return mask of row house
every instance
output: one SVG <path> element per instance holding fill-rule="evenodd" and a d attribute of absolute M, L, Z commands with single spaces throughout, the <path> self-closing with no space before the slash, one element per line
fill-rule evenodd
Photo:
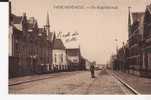
<path fill-rule="evenodd" d="M 49 16 L 47 12 L 46 21 L 46 25 L 43 26 L 45 27 L 39 28 L 37 20 L 33 17 L 29 17 L 28 19 L 25 12 L 22 16 L 17 16 L 11 12 L 11 2 L 9 2 L 9 20 L 10 18 L 9 25 L 9 78 L 20 76 L 35 74 L 39 74 L 52 72 L 70 70 L 79 70 L 84 69 L 85 64 L 85 60 L 81 55 L 80 48 L 68 49 L 65 47 L 61 39 L 57 38 L 55 32 L 50 32 Z"/>
<path fill-rule="evenodd" d="M 64 45 L 64 44 L 60 38 L 56 38 L 56 34 L 52 32 L 50 32 L 49 27 L 50 29 L 49 21 L 49 17 L 47 13 L 47 19 L 46 24 L 43 28 L 39 28 L 38 25 L 37 20 L 33 17 L 31 17 L 27 19 L 26 15 L 24 12 L 23 16 L 17 16 L 13 14 L 10 16 L 12 16 L 10 20 L 11 22 L 10 26 L 9 39 L 9 76 L 12 77 L 26 75 L 38 73 L 42 73 L 55 72 L 69 70 L 81 70 L 85 69 L 85 60 L 81 55 L 80 48 L 73 48 L 67 49 Z"/>
<path fill-rule="evenodd" d="M 81 55 L 80 48 L 66 48 L 63 42 L 60 38 L 56 38 L 56 36 L 54 32 L 53 37 L 52 53 L 52 65 L 53 65 L 51 69 L 56 72 L 57 71 L 63 71 L 67 70 L 69 71 L 80 70 L 84 70 L 85 68 L 85 60 Z"/>
<path fill-rule="evenodd" d="M 144 12 L 132 12 L 132 14 L 129 10 L 129 26 L 130 24 L 129 29 L 128 44 L 129 48 L 128 46 L 129 51 L 128 56 L 128 60 L 129 72 L 135 74 L 139 75 L 140 74 L 140 70 L 142 67 L 142 57 L 141 46 L 141 42 L 143 38 L 143 24 L 144 16 Z M 131 21 L 133 21 L 132 25 L 131 22 Z M 132 20 L 130 19 L 132 16 Z"/>
<path fill-rule="evenodd" d="M 137 75 L 144 76 L 151 76 L 150 71 L 151 73 L 151 33 L 151 26 L 150 28 L 151 22 L 151 5 L 147 5 L 146 8 L 145 12 L 142 12 L 132 13 L 132 17 L 133 23 L 131 26 L 131 31 L 129 33 L 129 66 L 131 73 L 133 73 Z"/>
<path fill-rule="evenodd" d="M 131 14 L 129 10 L 129 17 L 128 24 L 129 30 L 128 45 L 125 50 L 126 50 L 126 53 L 122 52 L 122 48 L 121 47 L 118 53 L 117 51 L 117 57 L 114 61 L 114 69 L 119 70 L 125 69 L 124 70 L 125 71 L 127 71 L 132 74 L 138 75 L 140 76 L 151 77 L 151 5 L 147 5 L 146 8 L 145 12 L 132 12 Z M 124 64 L 124 62 L 119 62 L 120 59 L 121 61 L 123 57 L 124 59 L 124 54 L 125 54 L 126 67 Z M 119 67 L 120 63 L 122 65 Z M 131 22 L 132 21 L 133 21 L 132 25 Z M 132 16 L 132 20 L 131 19 Z M 125 66 L 125 68 L 123 67 Z"/>
<path fill-rule="evenodd" d="M 144 24 L 143 39 L 143 45 L 142 49 L 143 55 L 143 66 L 142 64 L 143 69 L 142 67 L 143 75 L 147 76 L 151 76 L 151 4 L 149 5 L 147 5 L 146 8 L 145 12 L 144 21 L 143 26 Z"/>

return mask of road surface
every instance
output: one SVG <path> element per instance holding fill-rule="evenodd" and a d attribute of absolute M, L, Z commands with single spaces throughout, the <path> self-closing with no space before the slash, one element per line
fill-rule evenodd
<path fill-rule="evenodd" d="M 46 79 L 34 81 L 16 85 L 9 86 L 9 93 L 12 94 L 83 94 L 92 94 L 90 95 L 97 94 L 113 94 L 111 95 L 118 94 L 132 94 L 132 92 L 128 89 L 115 78 L 109 73 L 107 71 L 103 70 L 104 71 L 100 70 L 95 72 L 96 76 L 96 78 L 92 78 L 89 76 L 91 76 L 89 71 L 85 71 L 69 72 L 57 73 L 57 75 L 52 75 L 53 77 L 48 78 Z M 51 74 L 49 75 L 51 76 Z"/>

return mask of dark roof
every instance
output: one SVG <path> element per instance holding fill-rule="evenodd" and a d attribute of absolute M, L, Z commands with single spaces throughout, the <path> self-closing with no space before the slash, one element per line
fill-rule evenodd
<path fill-rule="evenodd" d="M 73 48 L 71 49 L 66 49 L 67 55 L 70 56 L 79 56 L 80 54 L 80 48 Z"/>
<path fill-rule="evenodd" d="M 13 14 L 12 15 L 13 24 L 20 24 L 22 20 L 22 16 L 17 16 Z"/>
<path fill-rule="evenodd" d="M 55 39 L 53 45 L 53 49 L 59 49 L 64 50 L 65 48 L 65 47 L 62 41 L 60 40 L 62 39 Z"/>
<path fill-rule="evenodd" d="M 133 12 L 132 14 L 133 22 L 138 21 L 140 21 L 144 15 L 144 12 Z"/>

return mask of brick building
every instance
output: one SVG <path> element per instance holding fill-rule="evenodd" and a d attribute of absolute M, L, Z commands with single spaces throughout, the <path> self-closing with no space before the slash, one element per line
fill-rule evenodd
<path fill-rule="evenodd" d="M 151 4 L 149 5 L 146 6 L 146 7 L 144 19 L 144 24 L 142 25 L 144 25 L 143 40 L 143 46 L 142 50 L 143 54 L 143 67 L 142 65 L 143 69 L 142 67 L 143 75 L 147 76 L 151 76 Z"/>
<path fill-rule="evenodd" d="M 138 75 L 140 76 L 151 77 L 151 73 L 150 75 L 151 69 L 151 33 L 151 5 L 147 5 L 146 8 L 145 12 L 132 12 L 132 14 L 129 10 L 129 18 L 128 22 L 129 32 L 128 47 L 127 45 L 126 49 L 127 47 L 126 52 L 125 58 L 126 57 L 127 64 L 124 69 L 124 62 L 122 62 L 122 58 L 124 58 L 123 47 L 119 49 L 119 51 L 117 53 L 117 59 L 114 60 L 115 63 L 116 61 L 114 68 L 116 70 L 122 70 L 130 72 L 132 74 Z M 133 21 L 132 25 L 131 22 L 131 21 Z M 131 18 L 132 16 L 132 20 Z"/>
<path fill-rule="evenodd" d="M 142 67 L 142 53 L 141 49 L 142 49 L 141 43 L 143 38 L 143 24 L 144 16 L 144 12 L 132 12 L 132 14 L 129 10 L 129 31 L 128 40 L 128 44 L 129 48 L 128 46 L 129 51 L 128 60 L 129 69 L 130 73 L 132 73 L 138 75 L 140 74 L 140 71 Z M 131 21 L 133 21 L 132 25 L 131 22 Z M 131 18 L 132 16 L 132 20 Z"/>
<path fill-rule="evenodd" d="M 52 35 L 49 29 L 50 27 L 49 22 L 47 22 L 44 28 L 39 28 L 38 25 L 37 20 L 33 17 L 27 18 L 26 13 L 22 13 L 24 14 L 21 16 L 17 16 L 11 13 L 10 16 L 9 35 L 9 77 L 12 77 L 26 75 L 37 73 L 40 73 L 49 72 L 52 62 L 52 41 L 51 37 Z M 49 21 L 49 16 L 47 16 L 47 21 Z"/>

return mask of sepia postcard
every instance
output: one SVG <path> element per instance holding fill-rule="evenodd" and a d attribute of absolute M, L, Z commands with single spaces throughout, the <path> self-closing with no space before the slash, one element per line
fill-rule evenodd
<path fill-rule="evenodd" d="M 8 94 L 39 94 L 62 95 L 138 95 L 151 94 L 151 0 L 9 0 L 9 31 L 8 35 L 9 45 L 8 80 Z"/>

